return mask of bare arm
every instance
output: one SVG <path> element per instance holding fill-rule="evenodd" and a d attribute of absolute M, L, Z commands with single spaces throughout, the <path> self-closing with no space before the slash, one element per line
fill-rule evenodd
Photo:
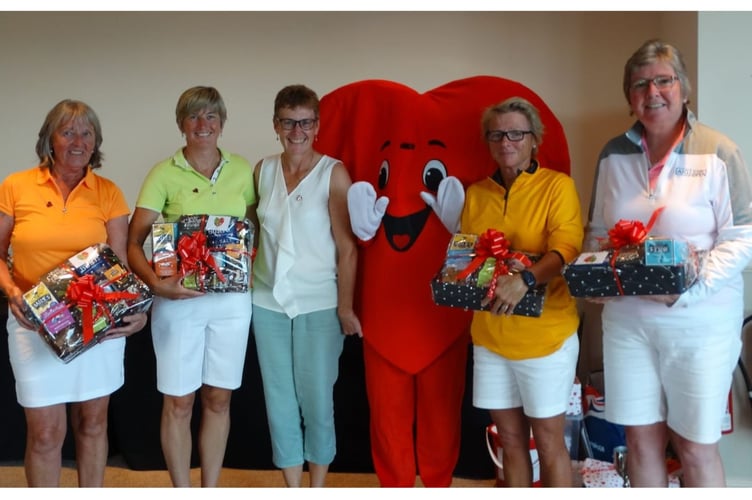
<path fill-rule="evenodd" d="M 123 216 L 112 219 L 106 222 L 107 239 L 107 243 L 113 250 L 118 258 L 127 266 L 128 262 L 127 255 L 127 245 L 128 219 L 127 215 L 123 215 Z"/>
<path fill-rule="evenodd" d="M 257 212 L 259 202 L 258 193 L 258 186 L 261 161 L 255 165 L 253 173 L 254 181 L 254 188 L 256 191 L 256 202 L 253 204 L 247 207 L 246 216 L 252 223 L 254 227 L 254 234 L 253 247 L 258 249 L 259 222 Z"/>
<path fill-rule="evenodd" d="M 495 314 L 504 314 L 511 315 L 514 309 L 528 291 L 528 287 L 523 281 L 519 273 L 512 274 L 503 274 L 497 278 L 497 285 L 494 292 L 494 297 L 490 299 L 485 297 L 482 301 L 482 305 L 492 304 L 489 311 Z M 561 258 L 556 252 L 548 252 L 529 269 L 535 277 L 538 284 L 547 282 L 556 275 L 560 274 L 563 267 L 563 263 Z"/>
<path fill-rule="evenodd" d="M 105 225 L 107 233 L 107 244 L 112 248 L 116 255 L 127 268 L 128 266 L 127 251 L 128 215 L 124 215 L 107 221 Z M 146 313 L 138 313 L 123 317 L 124 326 L 116 327 L 109 330 L 103 340 L 107 340 L 130 335 L 139 331 L 144 327 L 147 321 L 147 317 Z"/>
<path fill-rule="evenodd" d="M 339 163 L 333 167 L 330 183 L 329 210 L 333 235 L 337 251 L 338 313 L 343 330 L 346 335 L 356 334 L 362 337 L 363 333 L 360 322 L 354 311 L 353 306 L 357 268 L 357 245 L 355 237 L 351 230 L 347 202 L 347 192 L 351 184 L 349 175 L 343 164 Z"/>
<path fill-rule="evenodd" d="M 14 218 L 4 213 L 0 213 L 0 286 L 7 297 L 9 306 L 12 313 L 23 327 L 32 330 L 36 329 L 35 326 L 26 319 L 23 314 L 23 291 L 16 284 L 13 279 L 7 264 L 8 260 L 11 236 L 14 226 Z"/>
<path fill-rule="evenodd" d="M 260 229 L 260 225 L 257 212 L 259 202 L 258 187 L 260 169 L 262 161 L 259 161 L 255 166 L 253 170 L 253 183 L 255 194 L 255 202 L 247 207 L 246 212 L 246 218 L 249 219 L 253 227 L 253 232 L 252 249 L 248 249 L 252 252 L 252 265 L 258 248 Z M 253 277 L 252 266 L 249 278 L 249 284 L 250 288 L 253 288 Z"/>

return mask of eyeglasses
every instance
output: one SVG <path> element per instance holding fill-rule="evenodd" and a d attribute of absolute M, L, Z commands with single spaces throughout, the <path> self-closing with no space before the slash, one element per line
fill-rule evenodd
<path fill-rule="evenodd" d="M 509 141 L 513 142 L 517 142 L 522 141 L 526 134 L 532 134 L 533 132 L 529 130 L 524 131 L 522 130 L 510 130 L 506 131 L 500 130 L 491 130 L 486 132 L 485 136 L 487 141 L 492 142 L 500 142 L 506 137 Z"/>
<path fill-rule="evenodd" d="M 316 118 L 312 119 L 310 118 L 298 120 L 289 119 L 285 118 L 277 118 L 277 121 L 281 126 L 284 130 L 294 130 L 298 124 L 302 130 L 307 131 L 311 130 L 314 126 L 318 119 Z"/>
<path fill-rule="evenodd" d="M 680 79 L 676 76 L 667 76 L 658 76 L 651 79 L 640 79 L 635 81 L 630 84 L 630 89 L 633 91 L 644 91 L 648 89 L 650 83 L 652 82 L 657 89 L 662 90 L 670 88 L 676 80 Z"/>

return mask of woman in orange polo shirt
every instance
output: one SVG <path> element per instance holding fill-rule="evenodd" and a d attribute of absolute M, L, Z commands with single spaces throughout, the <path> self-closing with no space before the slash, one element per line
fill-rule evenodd
<path fill-rule="evenodd" d="M 129 209 L 122 192 L 113 182 L 94 173 L 102 161 L 100 123 L 94 111 L 82 101 L 63 100 L 49 112 L 40 130 L 36 148 L 41 163 L 36 167 L 9 175 L 0 186 L 0 287 L 8 299 L 9 312 L 7 325 L 10 359 L 15 379 L 18 402 L 24 407 L 27 429 L 25 468 L 28 486 L 59 487 L 61 468 L 61 451 L 67 428 L 66 404 L 71 402 L 71 423 L 75 438 L 79 486 L 101 487 L 108 453 L 107 418 L 109 395 L 124 383 L 124 337 L 142 329 L 146 323 L 145 312 L 124 317 L 125 326 L 111 329 L 107 339 L 66 364 L 57 358 L 22 312 L 22 295 L 36 284 L 42 275 L 84 248 L 97 243 L 108 243 L 122 262 L 126 262 L 126 246 Z M 13 261 L 11 273 L 8 264 L 11 248 Z"/>

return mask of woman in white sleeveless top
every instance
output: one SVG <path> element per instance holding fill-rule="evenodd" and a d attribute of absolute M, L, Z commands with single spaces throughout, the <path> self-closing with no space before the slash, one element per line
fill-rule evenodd
<path fill-rule="evenodd" d="M 352 308 L 357 260 L 356 241 L 350 229 L 346 198 L 351 179 L 343 164 L 338 160 L 321 154 L 313 148 L 319 128 L 319 102 L 316 93 L 301 84 L 282 88 L 275 99 L 273 125 L 283 149 L 282 153 L 266 157 L 255 166 L 254 175 L 258 193 L 257 215 L 258 252 L 254 263 L 253 328 L 263 383 L 275 466 L 281 468 L 287 487 L 301 486 L 304 462 L 308 462 L 311 486 L 324 486 L 325 477 L 336 450 L 333 408 L 333 387 L 338 375 L 338 365 L 345 335 L 362 334 L 360 323 Z"/>

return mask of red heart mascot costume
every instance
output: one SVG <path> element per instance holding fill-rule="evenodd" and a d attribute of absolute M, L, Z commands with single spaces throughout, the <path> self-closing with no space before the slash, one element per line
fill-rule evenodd
<path fill-rule="evenodd" d="M 417 472 L 426 487 L 450 486 L 460 447 L 462 398 L 464 392 L 471 312 L 433 304 L 430 282 L 441 266 L 452 231 L 456 231 L 464 199 L 464 187 L 492 173 L 496 167 L 481 136 L 481 116 L 484 109 L 514 95 L 524 97 L 538 107 L 546 130 L 539 156 L 541 166 L 569 173 L 569 155 L 562 127 L 542 99 L 522 84 L 498 77 L 480 76 L 454 81 L 422 94 L 401 84 L 382 80 L 366 80 L 346 85 L 322 97 L 320 109 L 321 128 L 316 149 L 343 161 L 354 182 L 348 196 L 352 229 L 362 242 L 355 304 L 363 327 L 365 375 L 370 412 L 370 435 L 374 467 L 382 486 L 414 487 Z"/>

